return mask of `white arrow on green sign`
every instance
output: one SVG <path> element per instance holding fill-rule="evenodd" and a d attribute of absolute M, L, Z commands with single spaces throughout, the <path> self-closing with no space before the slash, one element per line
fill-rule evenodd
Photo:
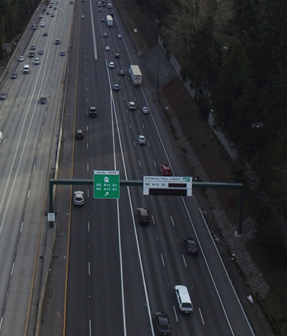
<path fill-rule="evenodd" d="M 120 186 L 119 171 L 98 170 L 94 170 L 94 198 L 101 199 L 118 199 L 120 196 Z"/>

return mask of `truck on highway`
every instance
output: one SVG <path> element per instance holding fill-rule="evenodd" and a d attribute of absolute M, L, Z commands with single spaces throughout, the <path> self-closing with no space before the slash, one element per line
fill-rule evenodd
<path fill-rule="evenodd" d="M 140 70 L 138 65 L 130 65 L 129 73 L 130 73 L 133 83 L 134 86 L 141 86 L 142 84 L 142 74 Z"/>
<path fill-rule="evenodd" d="M 113 25 L 113 19 L 111 15 L 107 15 L 106 20 L 107 25 L 108 27 L 112 27 Z"/>

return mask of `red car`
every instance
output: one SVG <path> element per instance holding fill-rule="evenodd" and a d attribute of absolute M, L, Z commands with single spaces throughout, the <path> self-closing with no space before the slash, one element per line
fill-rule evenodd
<path fill-rule="evenodd" d="M 171 168 L 167 165 L 165 164 L 161 164 L 160 166 L 161 172 L 163 176 L 171 176 L 172 174 Z"/>

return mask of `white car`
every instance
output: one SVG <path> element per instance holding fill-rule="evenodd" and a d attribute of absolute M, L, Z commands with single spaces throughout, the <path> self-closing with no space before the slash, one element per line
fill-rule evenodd
<path fill-rule="evenodd" d="M 20 56 L 19 59 L 20 62 L 23 62 L 24 60 L 24 56 Z"/>
<path fill-rule="evenodd" d="M 144 114 L 148 114 L 149 112 L 149 108 L 147 107 L 143 107 L 142 110 L 143 115 Z"/>
<path fill-rule="evenodd" d="M 122 39 L 122 35 L 120 34 L 118 34 L 117 37 L 118 39 Z"/>
<path fill-rule="evenodd" d="M 40 14 L 39 18 L 43 18 L 45 16 L 42 14 Z"/>
<path fill-rule="evenodd" d="M 138 144 L 143 145 L 144 143 L 145 145 L 147 141 L 146 140 L 146 139 L 144 135 L 138 135 Z"/>
<path fill-rule="evenodd" d="M 133 102 L 128 102 L 129 111 L 130 110 L 135 110 L 136 108 L 136 104 Z"/>
<path fill-rule="evenodd" d="M 85 19 L 85 16 L 83 15 L 80 17 L 83 19 Z"/>
<path fill-rule="evenodd" d="M 43 27 L 45 27 L 45 22 L 41 22 L 40 26 Z"/>
<path fill-rule="evenodd" d="M 108 37 L 108 35 L 109 34 L 105 33 L 104 32 L 103 37 L 107 38 L 105 37 Z"/>
<path fill-rule="evenodd" d="M 106 46 L 105 49 L 107 51 L 111 50 L 110 49 L 110 46 Z"/>
<path fill-rule="evenodd" d="M 39 58 L 35 58 L 34 63 L 34 65 L 39 65 L 40 61 L 39 63 Z"/>
<path fill-rule="evenodd" d="M 114 62 L 109 62 L 109 68 L 114 68 L 115 66 Z"/>
<path fill-rule="evenodd" d="M 73 199 L 74 205 L 78 206 L 83 205 L 84 205 L 84 192 L 82 191 L 75 191 L 74 193 L 74 197 Z"/>

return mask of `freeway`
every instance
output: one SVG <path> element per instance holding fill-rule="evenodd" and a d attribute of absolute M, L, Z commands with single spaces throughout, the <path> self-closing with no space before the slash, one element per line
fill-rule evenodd
<path fill-rule="evenodd" d="M 17 79 L 10 79 L 10 74 L 6 72 L 4 76 L 2 91 L 8 94 L 6 100 L 0 102 L 0 125 L 3 138 L 0 149 L 1 178 L 0 183 L 1 192 L 0 213 L 0 313 L 0 335 L 20 335 L 30 332 L 34 335 L 35 321 L 35 314 L 32 323 L 30 319 L 31 310 L 36 311 L 39 297 L 33 297 L 34 285 L 39 286 L 41 275 L 36 272 L 39 257 L 41 232 L 45 229 L 46 220 L 44 214 L 45 199 L 47 180 L 52 169 L 50 161 L 55 155 L 55 145 L 57 141 L 55 124 L 59 117 L 58 105 L 67 58 L 59 56 L 59 52 L 68 46 L 67 42 L 72 21 L 73 7 L 66 1 L 61 0 L 57 5 L 57 9 L 53 9 L 54 17 L 45 14 L 41 21 L 45 22 L 45 27 L 40 27 L 36 30 L 32 30 L 30 24 L 21 41 L 7 68 L 18 74 Z M 39 57 L 39 65 L 34 64 L 34 58 L 27 58 L 31 45 L 35 45 L 35 57 Z M 32 22 L 39 21 L 38 16 L 45 5 L 41 4 L 34 15 Z M 22 74 L 23 65 L 29 65 L 31 71 L 27 74 Z M 47 104 L 41 105 L 38 100 L 44 95 L 47 99 Z M 59 36 L 62 40 L 61 50 L 54 42 Z M 20 55 L 24 56 L 24 62 L 17 61 Z M 44 50 L 43 54 L 39 55 L 40 48 Z M 48 35 L 44 36 L 46 30 Z"/>
<path fill-rule="evenodd" d="M 152 316 L 155 311 L 165 311 L 169 316 L 173 335 L 254 335 L 228 276 L 195 198 L 169 197 L 146 197 L 139 188 L 121 188 L 120 200 L 94 200 L 92 188 L 82 187 L 86 197 L 84 207 L 72 207 L 66 210 L 71 212 L 69 238 L 67 284 L 66 291 L 64 335 L 130 335 L 154 335 Z M 160 163 L 169 163 L 175 176 L 186 175 L 177 158 L 177 154 L 154 103 L 146 79 L 142 88 L 133 88 L 128 71 L 129 65 L 138 62 L 132 42 L 115 7 L 114 27 L 108 28 L 101 19 L 110 11 L 103 7 L 99 13 L 96 2 L 87 1 L 79 5 L 78 16 L 85 15 L 85 19 L 78 20 L 80 38 L 72 46 L 74 53 L 78 53 L 78 63 L 75 71 L 76 95 L 76 112 L 74 129 L 65 129 L 68 135 L 74 134 L 75 129 L 82 129 L 85 133 L 84 140 L 74 142 L 73 178 L 92 178 L 93 169 L 119 170 L 121 179 L 141 179 L 145 175 L 160 175 Z M 194 312 L 189 316 L 180 314 L 174 294 L 174 286 L 179 284 L 187 286 L 194 306 Z M 182 239 L 187 236 L 193 236 L 198 242 L 200 249 L 199 256 L 195 258 L 185 255 Z M 137 224 L 134 211 L 141 206 L 149 208 L 152 223 L 145 228 Z M 98 106 L 98 117 L 93 119 L 87 116 L 89 106 Z M 138 134 L 146 135 L 147 144 L 141 147 L 137 142 Z M 134 101 L 137 107 L 136 111 L 129 111 L 127 101 Z M 143 115 L 140 110 L 144 106 L 150 106 L 150 115 Z M 120 91 L 115 92 L 112 88 L 115 83 L 120 84 Z M 115 62 L 115 69 L 108 66 L 110 61 Z M 125 69 L 125 76 L 118 75 L 121 69 Z M 115 53 L 121 54 L 119 59 L 114 58 Z M 124 39 L 116 38 L 120 32 Z M 108 45 L 110 50 L 104 49 Z"/>

